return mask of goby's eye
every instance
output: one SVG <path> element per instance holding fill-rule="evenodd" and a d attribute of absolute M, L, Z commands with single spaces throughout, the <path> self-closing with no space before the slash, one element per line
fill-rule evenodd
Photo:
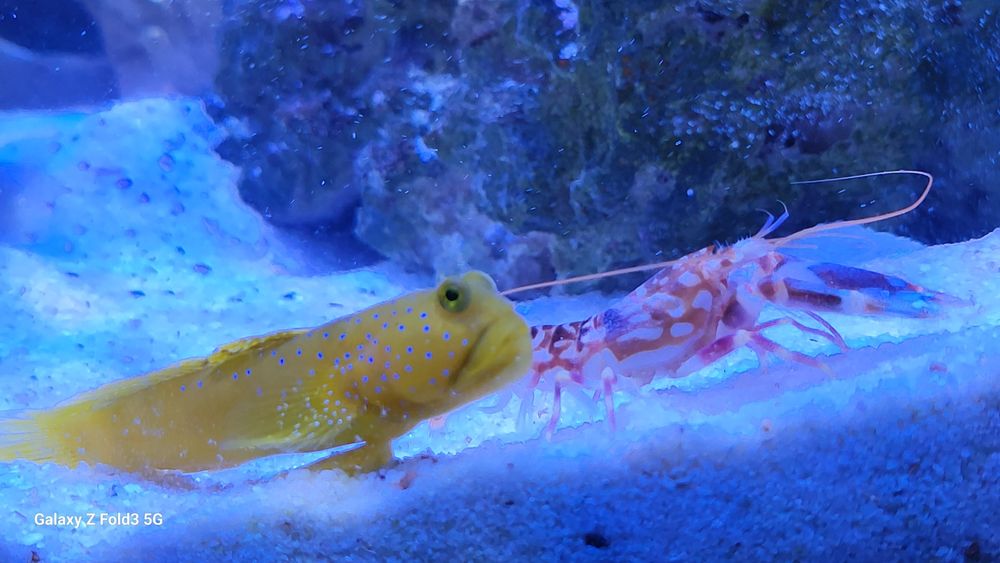
<path fill-rule="evenodd" d="M 446 310 L 450 312 L 462 312 L 468 305 L 469 298 L 467 289 L 457 282 L 447 281 L 438 288 L 438 299 L 441 306 Z"/>

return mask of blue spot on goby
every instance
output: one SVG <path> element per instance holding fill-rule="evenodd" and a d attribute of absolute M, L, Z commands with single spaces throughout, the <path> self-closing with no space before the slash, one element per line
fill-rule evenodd
<path fill-rule="evenodd" d="M 317 359 L 323 359 L 323 353 L 321 352 L 317 352 Z"/>
<path fill-rule="evenodd" d="M 186 390 L 186 386 L 185 385 L 181 385 L 180 387 L 180 391 L 183 392 L 187 391 Z"/>
<path fill-rule="evenodd" d="M 408 314 L 413 312 L 413 308 L 411 307 L 407 307 L 406 309 L 406 313 L 408 313 Z"/>
<path fill-rule="evenodd" d="M 308 371 L 308 375 L 311 376 L 315 376 L 316 372 L 315 369 L 310 368 Z"/>
<path fill-rule="evenodd" d="M 382 325 L 383 330 L 384 329 L 387 329 L 389 325 L 389 323 L 388 322 L 384 322 Z"/>
<path fill-rule="evenodd" d="M 349 359 L 351 356 L 350 352 L 345 352 L 344 357 L 346 358 L 344 359 Z"/>
<path fill-rule="evenodd" d="M 376 320 L 379 319 L 379 313 L 374 313 L 372 318 Z"/>
<path fill-rule="evenodd" d="M 200 379 L 198 382 L 197 380 L 197 386 L 198 388 L 202 388 L 203 387 L 203 383 Z"/>
<path fill-rule="evenodd" d="M 426 333 L 430 331 L 431 327 L 428 325 L 424 325 L 423 330 Z"/>
<path fill-rule="evenodd" d="M 363 344 L 359 344 L 357 347 L 357 348 L 359 351 L 364 349 L 364 345 Z"/>
<path fill-rule="evenodd" d="M 429 351 L 425 353 L 426 360 L 427 359 L 431 359 L 432 357 L 432 352 Z"/>
<path fill-rule="evenodd" d="M 323 334 L 323 338 L 326 339 L 330 338 L 329 337 L 329 332 L 324 332 Z"/>
<path fill-rule="evenodd" d="M 446 331 L 442 334 L 443 340 L 450 340 L 450 333 Z"/>
<path fill-rule="evenodd" d="M 431 385 L 435 385 L 437 381 L 436 378 L 432 377 L 429 380 L 429 384 Z"/>
<path fill-rule="evenodd" d="M 300 348 L 296 350 L 296 355 L 301 356 L 303 353 L 302 349 Z"/>
<path fill-rule="evenodd" d="M 451 371 L 447 368 L 445 368 L 444 370 L 443 368 L 441 375 L 446 378 L 449 376 L 450 372 Z"/>
<path fill-rule="evenodd" d="M 412 354 L 414 350 L 412 346 L 407 346 L 406 351 L 408 354 Z"/>
<path fill-rule="evenodd" d="M 366 375 L 361 378 L 362 383 L 367 383 L 369 379 L 370 378 Z"/>
<path fill-rule="evenodd" d="M 249 368 L 247 368 L 245 373 L 247 374 L 245 375 L 249 377 L 252 373 L 252 370 Z"/>
<path fill-rule="evenodd" d="M 263 391 L 261 387 L 259 387 L 256 389 L 256 393 L 258 397 L 262 396 L 263 395 Z"/>
<path fill-rule="evenodd" d="M 279 365 L 284 365 L 285 361 L 285 359 L 286 358 L 282 357 L 280 358 L 279 359 Z"/>
<path fill-rule="evenodd" d="M 398 327 L 399 331 L 404 331 L 405 329 L 405 325 L 403 324 L 399 324 Z"/>
<path fill-rule="evenodd" d="M 427 318 L 427 313 L 425 312 L 421 312 L 419 316 L 422 320 L 423 319 Z"/>
<path fill-rule="evenodd" d="M 371 356 L 369 356 L 368 359 L 368 363 L 373 364 L 374 362 L 374 358 Z"/>
<path fill-rule="evenodd" d="M 236 372 L 235 371 L 232 375 L 232 378 L 235 380 L 237 380 L 239 376 L 240 375 Z"/>
<path fill-rule="evenodd" d="M 271 352 L 271 356 L 273 357 L 277 355 L 277 352 L 273 350 Z"/>
<path fill-rule="evenodd" d="M 347 335 L 347 333 L 342 333 L 339 335 L 339 339 L 341 340 L 345 340 Z"/>
<path fill-rule="evenodd" d="M 462 347 L 463 346 L 467 346 L 469 342 L 467 338 L 463 338 L 461 342 Z"/>
<path fill-rule="evenodd" d="M 381 393 L 382 389 L 382 387 L 380 386 L 376 386 L 374 389 L 375 393 L 377 394 Z"/>

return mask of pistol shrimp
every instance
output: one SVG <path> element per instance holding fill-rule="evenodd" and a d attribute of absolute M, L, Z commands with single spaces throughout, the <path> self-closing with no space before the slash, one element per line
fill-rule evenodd
<path fill-rule="evenodd" d="M 893 276 L 837 264 L 798 260 L 780 251 L 794 241 L 843 227 L 868 224 L 907 214 L 923 203 L 931 188 L 934 177 L 923 171 L 897 170 L 801 183 L 816 183 L 886 175 L 915 174 L 928 180 L 918 199 L 904 208 L 870 217 L 817 225 L 784 237 L 768 238 L 788 217 L 787 209 L 777 218 L 769 214 L 766 222 L 756 234 L 727 247 L 714 245 L 669 262 L 515 288 L 505 294 L 626 273 L 661 268 L 655 275 L 609 308 L 584 320 L 561 324 L 532 326 L 533 362 L 529 394 L 544 380 L 554 380 L 553 404 L 546 434 L 552 434 L 560 416 L 562 390 L 570 386 L 594 390 L 594 399 L 603 396 L 608 422 L 615 427 L 613 393 L 618 385 L 642 386 L 657 377 L 683 378 L 743 347 L 753 350 L 762 366 L 770 356 L 827 370 L 822 361 L 780 345 L 764 333 L 773 327 L 786 326 L 827 340 L 845 352 L 849 348 L 835 328 L 820 316 L 819 311 L 852 314 L 891 314 L 914 317 L 928 316 L 947 297 Z M 797 310 L 812 318 L 819 327 L 809 326 L 787 315 L 761 322 L 758 318 L 767 303 L 783 311 Z M 530 396 L 522 405 L 522 416 L 530 405 Z"/>

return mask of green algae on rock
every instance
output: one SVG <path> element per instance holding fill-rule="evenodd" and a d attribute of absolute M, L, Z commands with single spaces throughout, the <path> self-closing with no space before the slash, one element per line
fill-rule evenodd
<path fill-rule="evenodd" d="M 302 3 L 300 12 L 282 17 L 283 2 L 264 2 L 240 9 L 232 20 L 226 56 L 240 63 L 219 78 L 225 113 L 245 120 L 253 135 L 231 142 L 228 155 L 246 168 L 243 192 L 249 201 L 283 224 L 352 223 L 358 236 L 386 256 L 408 266 L 447 274 L 471 265 L 496 273 L 502 286 L 534 281 L 551 272 L 563 276 L 683 254 L 715 240 L 730 241 L 755 231 L 763 219 L 757 209 L 778 209 L 778 199 L 791 209 L 790 229 L 843 218 L 908 202 L 917 186 L 871 182 L 829 187 L 791 185 L 791 181 L 891 168 L 920 167 L 953 177 L 924 209 L 887 227 L 934 242 L 986 232 L 992 212 L 983 202 L 1000 118 L 978 100 L 1000 94 L 994 75 L 1000 23 L 986 4 L 866 3 L 707 1 L 675 3 L 535 2 L 462 2 L 433 2 L 417 10 L 405 4 L 375 1 L 335 7 Z M 959 127 L 977 134 L 972 144 L 951 133 Z"/>

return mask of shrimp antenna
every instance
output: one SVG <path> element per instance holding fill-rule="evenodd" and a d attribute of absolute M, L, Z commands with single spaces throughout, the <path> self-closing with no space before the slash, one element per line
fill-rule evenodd
<path fill-rule="evenodd" d="M 640 272 L 659 269 L 669 266 L 677 262 L 677 259 L 673 260 L 631 267 L 619 269 L 593 274 L 584 275 L 521 286 L 506 290 L 500 293 L 502 295 L 508 295 L 521 292 L 558 286 L 587 281 L 591 281 L 624 274 Z"/>
<path fill-rule="evenodd" d="M 912 203 L 900 209 L 868 217 L 817 225 L 781 238 L 771 239 L 776 245 L 784 245 L 795 240 L 831 230 L 853 226 L 869 224 L 900 216 L 911 212 L 923 203 L 931 189 L 934 179 L 930 173 L 916 170 L 901 169 L 832 178 L 791 182 L 793 185 L 827 183 L 872 177 L 892 175 L 918 175 L 927 178 L 927 183 L 919 197 Z M 521 292 L 601 279 L 619 275 L 660 269 L 675 264 L 679 259 L 613 270 L 600 273 L 584 275 L 521 286 L 503 291 L 500 295 L 508 295 Z M 765 225 L 755 237 L 765 237 L 779 227 L 788 217 L 787 207 L 782 203 L 784 210 L 782 215 L 774 219 L 770 217 Z"/>
<path fill-rule="evenodd" d="M 912 211 L 921 205 L 928 195 L 932 187 L 934 180 L 933 175 L 927 172 L 916 170 L 900 169 L 902 170 L 885 171 L 833 178 L 792 182 L 793 185 L 825 183 L 872 177 L 891 175 L 917 175 L 925 177 L 928 181 L 917 199 L 908 205 L 896 210 L 858 219 L 846 220 L 817 225 L 777 239 L 773 239 L 774 244 L 783 245 L 792 241 L 826 231 L 848 227 L 864 225 L 882 221 L 904 215 Z"/>

